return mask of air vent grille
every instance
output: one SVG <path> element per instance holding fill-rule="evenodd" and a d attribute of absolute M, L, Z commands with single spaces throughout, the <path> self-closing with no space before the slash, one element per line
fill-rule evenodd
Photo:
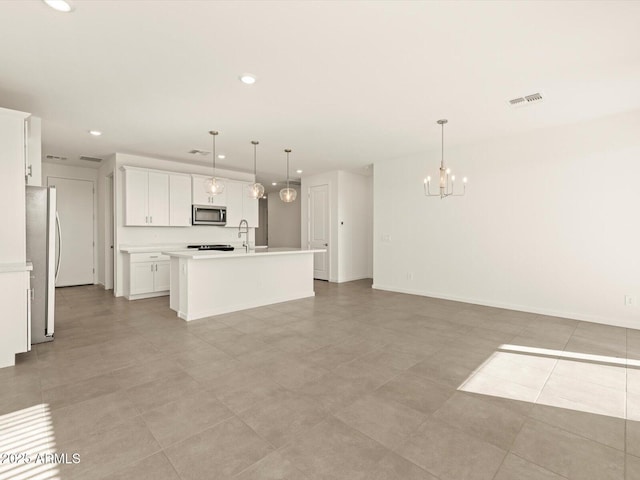
<path fill-rule="evenodd" d="M 541 94 L 539 93 L 534 93 L 536 94 L 528 95 L 525 98 L 525 100 L 529 103 L 539 101 L 541 101 L 543 98 Z"/>
<path fill-rule="evenodd" d="M 67 157 L 55 155 L 47 154 L 45 158 L 51 160 L 63 160 L 61 161 L 67 160 Z"/>
<path fill-rule="evenodd" d="M 190 154 L 199 155 L 205 156 L 210 154 L 211 152 L 203 150 L 197 149 L 193 149 L 187 152 Z"/>
<path fill-rule="evenodd" d="M 98 163 L 102 161 L 102 159 L 100 158 L 88 156 L 81 155 L 83 156 L 78 157 L 80 158 L 80 160 L 93 162 Z"/>
<path fill-rule="evenodd" d="M 513 107 L 521 107 L 523 106 L 541 102 L 543 99 L 542 93 L 533 93 L 535 94 L 528 95 L 521 97 L 514 98 L 508 101 L 509 105 Z"/>

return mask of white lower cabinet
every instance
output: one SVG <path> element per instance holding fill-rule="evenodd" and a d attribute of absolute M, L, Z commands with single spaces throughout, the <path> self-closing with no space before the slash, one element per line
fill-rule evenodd
<path fill-rule="evenodd" d="M 125 289 L 124 296 L 130 300 L 168 295 L 170 287 L 170 266 L 169 257 L 156 252 L 151 253 L 145 253 L 125 254 Z"/>
<path fill-rule="evenodd" d="M 4 271 L 0 264 L 0 300 L 3 306 L 2 321 L 0 321 L 0 368 L 15 365 L 15 354 L 29 351 L 31 347 L 30 334 L 31 323 L 30 318 L 30 271 Z"/>

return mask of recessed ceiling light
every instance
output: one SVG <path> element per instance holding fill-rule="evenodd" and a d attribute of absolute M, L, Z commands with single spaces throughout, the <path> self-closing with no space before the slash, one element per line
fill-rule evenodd
<path fill-rule="evenodd" d="M 300 174 L 303 173 L 303 170 L 299 169 L 295 171 L 297 172 L 296 173 Z"/>
<path fill-rule="evenodd" d="M 73 7 L 67 1 L 63 0 L 43 0 L 46 4 L 57 11 L 67 13 L 73 11 Z"/>
<path fill-rule="evenodd" d="M 243 83 L 248 84 L 248 85 L 253 84 L 256 82 L 256 78 L 255 76 L 251 74 L 245 73 L 246 74 L 242 74 L 239 78 Z"/>
<path fill-rule="evenodd" d="M 95 130 L 90 130 L 88 133 L 93 136 L 101 136 L 103 132 Z"/>
<path fill-rule="evenodd" d="M 226 157 L 226 155 L 222 154 L 217 155 L 217 158 L 220 159 L 225 159 Z"/>
<path fill-rule="evenodd" d="M 272 186 L 276 186 L 277 184 L 277 182 L 272 182 Z"/>

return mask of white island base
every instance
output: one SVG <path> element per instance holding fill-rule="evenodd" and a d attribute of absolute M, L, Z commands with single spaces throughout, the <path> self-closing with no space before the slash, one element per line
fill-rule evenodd
<path fill-rule="evenodd" d="M 313 255 L 324 250 L 278 249 L 267 249 L 248 252 L 166 252 L 162 252 L 170 257 L 170 308 L 175 311 L 179 317 L 187 321 L 282 302 L 315 296 L 313 288 Z"/>

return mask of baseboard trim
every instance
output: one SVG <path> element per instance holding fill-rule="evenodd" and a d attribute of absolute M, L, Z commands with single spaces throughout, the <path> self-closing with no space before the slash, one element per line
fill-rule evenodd
<path fill-rule="evenodd" d="M 476 305 L 499 308 L 516 311 L 576 320 L 602 324 L 612 326 L 638 329 L 638 325 L 632 325 L 628 322 L 587 314 L 572 312 L 559 311 L 550 309 L 500 302 L 487 301 L 482 299 L 467 298 L 449 295 L 438 292 L 430 292 L 378 284 L 374 283 L 372 289 L 422 296 Z"/>

